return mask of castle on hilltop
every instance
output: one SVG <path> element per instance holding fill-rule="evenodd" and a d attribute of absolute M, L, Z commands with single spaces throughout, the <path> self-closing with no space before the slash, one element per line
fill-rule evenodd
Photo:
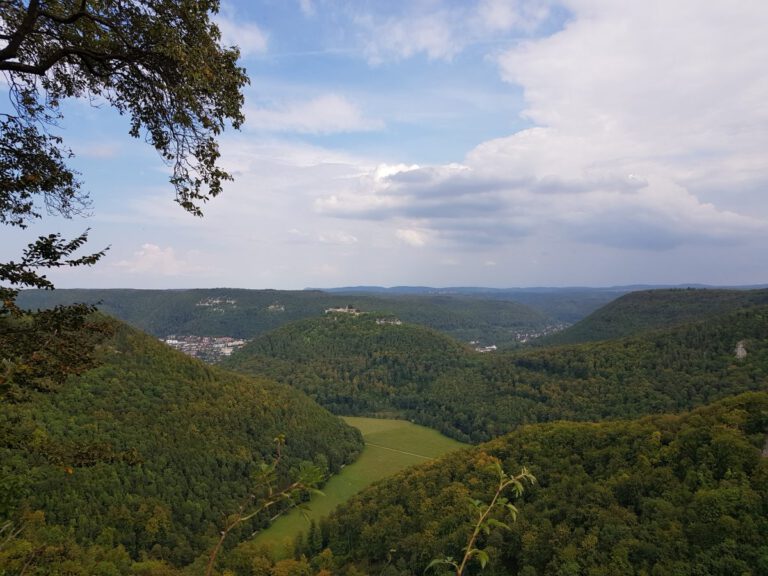
<path fill-rule="evenodd" d="M 337 313 L 350 314 L 354 316 L 357 316 L 363 313 L 360 310 L 350 305 L 349 305 L 345 307 L 337 307 L 329 308 L 325 310 L 325 314 L 333 314 Z"/>

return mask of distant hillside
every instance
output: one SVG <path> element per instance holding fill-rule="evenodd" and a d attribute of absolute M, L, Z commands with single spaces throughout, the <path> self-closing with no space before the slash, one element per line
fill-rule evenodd
<path fill-rule="evenodd" d="M 679 411 L 749 390 L 764 390 L 768 385 L 768 306 L 748 308 L 728 315 L 627 339 L 507 353 L 479 354 L 439 334 L 417 326 L 375 324 L 375 316 L 319 318 L 292 324 L 259 338 L 231 357 L 226 366 L 252 374 L 264 375 L 299 388 L 336 413 L 347 415 L 393 414 L 413 420 L 464 441 L 482 441 L 512 430 L 516 425 L 560 419 L 587 420 L 634 417 L 646 414 Z M 743 342 L 747 357 L 736 358 L 737 343 Z"/>
<path fill-rule="evenodd" d="M 676 289 L 665 289 L 631 292 L 611 302 L 564 331 L 541 339 L 538 343 L 544 345 L 569 344 L 612 339 L 639 334 L 646 331 L 678 325 L 688 322 L 714 317 L 746 306 L 768 304 L 768 290 Z"/>
<path fill-rule="evenodd" d="M 74 302 L 81 302 L 98 305 L 99 309 L 155 336 L 162 337 L 172 334 L 188 334 L 206 336 L 231 336 L 239 338 L 249 338 L 255 335 L 278 327 L 287 322 L 310 316 L 321 314 L 326 307 L 346 303 L 342 298 L 329 296 L 321 292 L 223 289 L 163 290 L 133 290 L 121 289 L 99 290 L 79 290 L 60 289 L 53 291 L 23 291 L 19 297 L 19 305 L 29 308 L 42 308 Z"/>
<path fill-rule="evenodd" d="M 34 309 L 75 302 L 96 303 L 101 310 L 151 334 L 161 337 L 172 335 L 229 336 L 240 338 L 251 338 L 293 321 L 320 315 L 328 308 L 351 305 L 365 311 L 395 315 L 404 321 L 421 324 L 441 331 L 463 341 L 479 340 L 487 345 L 512 346 L 520 339 L 541 331 L 557 322 L 547 315 L 517 302 L 482 299 L 473 296 L 451 295 L 406 295 L 334 294 L 316 291 L 241 290 L 224 288 L 188 290 L 80 290 L 24 291 L 18 299 L 21 306 Z"/>
<path fill-rule="evenodd" d="M 75 555 L 80 563 L 95 562 L 100 558 L 124 567 L 132 560 L 153 559 L 183 565 L 208 552 L 226 514 L 235 511 L 253 489 L 251 476 L 262 462 L 273 459 L 274 438 L 282 433 L 287 438 L 279 475 L 286 481 L 302 461 L 311 461 L 333 472 L 354 459 L 362 448 L 361 435 L 302 394 L 286 386 L 210 367 L 164 346 L 151 337 L 120 324 L 116 335 L 103 352 L 103 365 L 71 380 L 57 392 L 49 394 L 35 393 L 27 402 L 4 403 L 0 415 L 0 528 L 7 519 L 23 530 L 15 547 L 0 547 L 0 573 L 27 562 L 40 574 L 51 574 Z M 259 517 L 239 534 L 232 534 L 233 542 L 266 518 Z M 92 566 L 82 574 L 110 574 L 119 573 Z M 29 556 L 36 547 L 47 552 Z"/>
<path fill-rule="evenodd" d="M 494 491 L 494 474 L 488 467 L 492 457 L 500 459 L 506 472 L 515 473 L 524 465 L 539 479 L 537 485 L 526 489 L 523 499 L 515 502 L 519 511 L 516 523 L 500 511 L 495 518 L 511 525 L 510 531 L 496 527 L 477 541 L 489 556 L 483 575 L 692 575 L 765 574 L 768 567 L 768 459 L 760 456 L 768 427 L 768 393 L 741 395 L 686 414 L 648 417 L 638 420 L 595 424 L 560 422 L 528 426 L 467 452 L 454 453 L 406 472 L 369 488 L 339 508 L 321 528 L 322 539 L 302 543 L 302 549 L 314 562 L 330 557 L 336 560 L 334 573 L 344 573 L 354 564 L 359 574 L 422 575 L 432 559 L 448 556 L 459 559 L 473 524 L 468 503 L 471 498 L 487 503 Z M 333 555 L 315 556 L 323 547 L 329 547 Z M 471 573 L 480 573 L 477 559 L 470 566 Z"/>
<path fill-rule="evenodd" d="M 378 296 L 411 295 L 449 296 L 455 298 L 472 298 L 477 300 L 506 301 L 525 305 L 557 323 L 574 323 L 616 298 L 631 291 L 641 289 L 635 286 L 600 288 L 574 287 L 556 288 L 517 288 L 501 289 L 477 287 L 458 287 L 440 288 L 418 287 L 394 287 L 390 288 L 361 286 L 353 287 L 326 289 L 329 293 L 354 295 L 363 294 L 374 294 Z"/>

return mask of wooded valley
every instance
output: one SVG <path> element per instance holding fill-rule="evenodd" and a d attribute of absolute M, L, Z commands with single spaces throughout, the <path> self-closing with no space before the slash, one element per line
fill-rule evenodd
<path fill-rule="evenodd" d="M 513 350 L 482 353 L 436 329 L 404 321 L 390 313 L 321 313 L 260 333 L 221 366 L 205 365 L 114 319 L 95 317 L 112 328 L 96 350 L 96 366 L 51 388 L 6 389 L 0 421 L 0 574 L 204 575 L 215 541 L 227 518 L 266 496 L 253 490 L 260 468 L 278 459 L 276 486 L 287 485 L 308 465 L 329 476 L 355 460 L 364 448 L 361 433 L 331 414 L 410 419 L 477 446 L 409 469 L 362 491 L 295 541 L 291 557 L 282 557 L 251 536 L 266 527 L 278 508 L 259 513 L 228 535 L 213 572 L 241 576 L 295 574 L 421 574 L 436 557 L 460 557 L 474 522 L 467 502 L 485 502 L 493 492 L 491 466 L 496 460 L 511 474 L 526 466 L 537 479 L 515 502 L 517 521 L 499 509 L 493 521 L 510 525 L 483 533 L 476 542 L 488 559 L 483 574 L 768 575 L 768 458 L 761 454 L 768 431 L 768 316 L 764 292 L 674 291 L 628 293 L 561 334 L 573 344 L 537 343 Z M 418 304 L 435 325 L 450 324 L 452 315 L 426 298 Z M 481 323 L 491 300 L 463 312 Z M 276 456 L 274 438 L 285 436 L 282 454 Z M 480 562 L 470 561 L 467 573 L 480 573 Z M 608 338 L 605 326 L 620 336 Z"/>

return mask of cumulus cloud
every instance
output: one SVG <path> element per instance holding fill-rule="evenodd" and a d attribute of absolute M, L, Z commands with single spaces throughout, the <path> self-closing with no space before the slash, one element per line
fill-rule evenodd
<path fill-rule="evenodd" d="M 499 55 L 497 61 L 503 79 L 524 88 L 527 105 L 524 113 L 536 126 L 477 145 L 460 164 L 376 168 L 360 179 L 361 189 L 344 191 L 316 202 L 328 214 L 372 219 L 415 220 L 433 236 L 462 245 L 505 243 L 538 236 L 623 249 L 671 250 L 681 246 L 736 243 L 768 235 L 768 210 L 763 196 L 768 180 L 768 82 L 763 70 L 768 57 L 768 45 L 760 40 L 768 26 L 768 11 L 761 2 L 743 2 L 739 6 L 683 0 L 676 2 L 617 3 L 610 0 L 567 0 L 571 16 L 564 28 L 547 37 L 528 40 Z M 488 0 L 479 4 L 481 15 L 501 28 L 518 25 L 512 3 Z"/>
<path fill-rule="evenodd" d="M 649 145 L 664 143 L 664 151 L 686 154 L 732 147 L 730 143 L 719 138 L 727 134 L 741 138 L 761 133 L 768 118 L 768 107 L 765 102 L 766 83 L 760 71 L 767 52 L 760 40 L 768 22 L 768 12 L 761 2 L 743 2 L 738 9 L 725 3 L 682 0 L 673 4 L 659 1 L 625 5 L 610 1 L 572 0 L 570 4 L 576 15 L 562 31 L 547 38 L 528 41 L 501 55 L 498 60 L 502 78 L 524 87 L 528 103 L 526 114 L 538 125 L 555 127 L 564 132 L 622 138 L 627 153 L 649 154 Z"/>
<path fill-rule="evenodd" d="M 310 100 L 301 102 L 292 102 L 269 108 L 263 107 L 249 108 L 246 112 L 247 128 L 271 132 L 292 132 L 308 134 L 322 134 L 370 131 L 383 128 L 383 121 L 366 118 L 359 108 L 344 97 L 336 94 L 325 94 Z"/>
<path fill-rule="evenodd" d="M 498 175 L 478 174 L 468 166 L 458 173 L 452 165 L 444 171 L 432 167 L 407 173 L 408 178 L 398 178 L 399 174 L 392 174 L 366 194 L 349 193 L 317 199 L 317 204 L 324 212 L 340 216 L 375 220 L 418 219 L 422 225 L 442 238 L 461 245 L 502 244 L 542 232 L 568 239 L 623 248 L 668 249 L 687 243 L 736 241 L 768 232 L 766 222 L 758 218 L 718 208 L 712 203 L 703 202 L 689 191 L 662 173 L 648 180 L 629 174 L 601 174 L 582 177 L 528 174 L 524 177 L 503 179 Z"/>

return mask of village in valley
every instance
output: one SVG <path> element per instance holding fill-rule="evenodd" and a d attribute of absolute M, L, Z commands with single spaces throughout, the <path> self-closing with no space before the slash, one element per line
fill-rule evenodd
<path fill-rule="evenodd" d="M 170 335 L 165 338 L 161 338 L 162 342 L 190 356 L 212 363 L 218 362 L 246 344 L 247 340 L 228 337 L 200 336 L 194 335 Z"/>

